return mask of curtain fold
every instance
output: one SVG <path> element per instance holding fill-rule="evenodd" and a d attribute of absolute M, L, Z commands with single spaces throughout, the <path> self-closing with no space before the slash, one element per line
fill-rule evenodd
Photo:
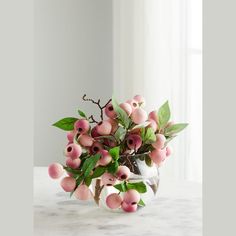
<path fill-rule="evenodd" d="M 186 122 L 190 123 L 189 127 L 178 136 L 172 143 L 173 148 L 175 152 L 171 159 L 166 161 L 165 166 L 160 170 L 164 178 L 193 180 L 201 182 L 201 101 L 201 83 L 191 76 L 190 69 L 191 63 L 188 45 L 188 34 L 189 26 L 188 22 L 189 10 L 188 1 L 184 0 L 113 0 L 113 89 L 118 99 L 125 100 L 136 94 L 142 94 L 146 99 L 147 103 L 146 110 L 150 111 L 159 107 L 168 99 L 173 113 L 172 119 L 177 122 Z"/>

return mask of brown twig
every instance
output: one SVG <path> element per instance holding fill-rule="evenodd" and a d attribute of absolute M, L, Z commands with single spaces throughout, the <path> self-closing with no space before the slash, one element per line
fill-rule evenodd
<path fill-rule="evenodd" d="M 100 123 L 94 119 L 93 115 L 92 114 L 89 118 L 88 116 L 88 119 L 91 119 L 90 123 Z"/>
<path fill-rule="evenodd" d="M 99 107 L 100 111 L 100 117 L 102 121 L 103 119 L 103 110 L 111 101 L 111 99 L 109 99 L 109 101 L 103 106 L 101 106 L 100 102 L 102 101 L 99 99 L 96 101 L 90 98 L 86 98 L 87 95 L 85 93 L 82 98 L 84 101 L 89 101 L 95 104 Z M 99 123 L 93 119 L 92 121 L 94 121 L 91 123 L 97 122 L 95 123 Z"/>
<path fill-rule="evenodd" d="M 97 179 L 96 181 L 95 190 L 94 200 L 98 206 L 99 204 L 100 199 L 100 195 L 102 191 L 102 190 L 104 187 L 104 185 L 101 186 L 101 179 Z"/>

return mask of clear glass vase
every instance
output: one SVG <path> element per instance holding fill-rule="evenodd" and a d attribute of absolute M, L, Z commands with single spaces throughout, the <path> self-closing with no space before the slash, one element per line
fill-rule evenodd
<path fill-rule="evenodd" d="M 128 181 L 131 183 L 137 182 L 141 182 L 142 181 L 146 186 L 147 190 L 145 193 L 141 193 L 141 198 L 145 204 L 145 206 L 149 204 L 156 196 L 159 184 L 159 179 L 160 181 L 158 167 L 154 164 L 150 167 L 144 162 L 146 161 L 136 160 L 136 167 L 139 173 L 140 174 L 135 174 L 131 172 L 131 173 L 130 177 Z M 120 208 L 113 210 L 107 207 L 106 203 L 106 199 L 109 194 L 113 193 L 117 193 L 119 192 L 117 189 L 112 186 L 104 186 L 96 202 L 97 203 L 99 207 L 104 208 L 110 211 L 117 212 L 123 212 Z M 96 193 L 96 185 L 100 182 L 101 182 L 100 178 L 96 178 L 98 179 L 93 179 L 91 187 L 91 191 L 92 191 L 94 196 Z M 121 196 L 123 196 L 123 193 L 120 193 Z"/>

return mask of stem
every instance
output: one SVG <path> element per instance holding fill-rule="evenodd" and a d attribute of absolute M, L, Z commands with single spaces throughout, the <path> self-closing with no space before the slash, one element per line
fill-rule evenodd
<path fill-rule="evenodd" d="M 100 123 L 94 119 L 93 115 L 92 115 L 89 117 L 87 118 L 92 120 L 88 123 Z"/>
<path fill-rule="evenodd" d="M 104 185 L 101 186 L 101 179 L 97 179 L 96 181 L 95 190 L 94 201 L 95 201 L 97 205 L 99 205 L 100 197 L 101 192 L 104 187 Z"/>

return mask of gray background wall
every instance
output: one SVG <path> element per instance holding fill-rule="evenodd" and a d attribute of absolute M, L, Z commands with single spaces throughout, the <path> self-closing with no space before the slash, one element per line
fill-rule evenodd
<path fill-rule="evenodd" d="M 95 106 L 83 102 L 81 98 L 84 93 L 95 98 L 100 98 L 105 102 L 111 97 L 112 93 L 112 1 L 108 0 L 101 0 L 97 1 L 89 0 L 35 0 L 35 61 L 34 102 L 34 165 L 39 166 L 43 166 L 56 161 L 61 162 L 64 158 L 62 154 L 62 150 L 66 143 L 66 139 L 65 132 L 51 126 L 51 124 L 63 117 L 70 116 L 75 116 L 78 108 L 90 114 L 97 114 L 97 110 Z"/>

